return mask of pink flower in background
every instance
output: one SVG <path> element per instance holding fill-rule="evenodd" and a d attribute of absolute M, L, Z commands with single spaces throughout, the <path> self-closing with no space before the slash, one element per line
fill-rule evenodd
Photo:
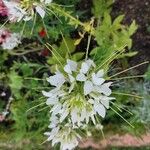
<path fill-rule="evenodd" d="M 13 49 L 21 43 L 21 37 L 19 33 L 12 33 L 8 30 L 4 28 L 0 30 L 0 44 L 3 49 L 12 50 Z"/>
<path fill-rule="evenodd" d="M 7 8 L 4 4 L 2 0 L 0 0 L 0 15 L 3 16 L 8 16 L 8 9 Z"/>
<path fill-rule="evenodd" d="M 0 44 L 4 43 L 8 37 L 10 37 L 11 34 L 7 29 L 3 28 L 5 29 L 1 29 L 0 32 Z"/>

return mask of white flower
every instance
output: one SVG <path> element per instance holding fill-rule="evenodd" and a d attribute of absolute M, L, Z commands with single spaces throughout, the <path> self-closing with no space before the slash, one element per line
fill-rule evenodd
<path fill-rule="evenodd" d="M 52 128 L 56 128 L 59 122 L 58 117 L 56 115 L 52 115 L 50 119 L 50 125 L 47 127 Z"/>
<path fill-rule="evenodd" d="M 45 132 L 44 134 L 48 136 L 49 136 L 47 140 L 48 141 L 54 140 L 53 139 L 58 133 L 60 128 L 58 127 L 54 128 L 50 131 L 52 132 Z"/>
<path fill-rule="evenodd" d="M 95 65 L 93 61 L 89 59 L 87 60 L 86 61 L 82 63 L 80 71 L 80 73 L 86 74 L 89 70 L 91 67 L 95 67 Z"/>
<path fill-rule="evenodd" d="M 4 3 L 8 10 L 8 17 L 11 22 L 18 22 L 22 20 L 27 21 L 31 20 L 33 17 L 34 12 L 35 14 L 34 10 L 36 10 L 36 12 L 40 15 L 42 19 L 44 18 L 46 13 L 45 9 L 46 5 L 50 4 L 53 1 L 51 0 L 40 0 L 40 2 L 35 2 L 30 5 L 33 5 L 28 8 L 26 8 L 22 9 L 22 6 L 20 2 L 11 1 L 3 0 Z"/>
<path fill-rule="evenodd" d="M 36 12 L 40 15 L 42 19 L 44 18 L 46 14 L 45 9 L 43 6 L 43 3 L 46 5 L 51 3 L 53 1 L 51 0 L 40 0 L 41 3 L 36 3 L 36 2 L 32 4 L 36 7 L 35 8 Z"/>
<path fill-rule="evenodd" d="M 37 2 L 33 3 L 33 5 L 35 8 L 36 12 L 40 15 L 42 19 L 45 17 L 46 14 L 45 7 L 47 7 L 42 4 L 44 3 L 46 5 L 50 4 L 52 1 L 53 0 L 40 0 L 40 3 L 35 3 Z"/>
<path fill-rule="evenodd" d="M 61 112 L 62 108 L 62 104 L 58 102 L 58 103 L 54 105 L 50 111 L 51 113 L 52 111 L 52 115 L 56 115 L 60 113 L 58 112 Z"/>
<path fill-rule="evenodd" d="M 71 74 L 72 74 L 72 72 L 77 70 L 77 63 L 74 61 L 67 59 L 67 65 L 65 65 L 64 70 L 66 73 Z"/>
<path fill-rule="evenodd" d="M 96 101 L 94 104 L 94 109 L 100 116 L 104 118 L 106 114 L 106 110 L 104 106 Z"/>
<path fill-rule="evenodd" d="M 81 139 L 81 137 L 72 129 L 70 125 L 66 124 L 63 128 L 57 127 L 51 130 L 51 132 L 47 132 L 44 134 L 48 136 L 47 142 L 48 141 L 52 141 L 52 146 L 53 146 L 58 143 L 60 143 L 60 149 L 63 150 L 71 150 L 75 148 L 78 144 L 78 139 Z"/>
<path fill-rule="evenodd" d="M 95 88 L 97 92 L 102 93 L 107 96 L 111 95 L 112 92 L 111 91 L 110 87 L 112 83 L 113 82 L 107 82 L 109 83 L 105 83 L 100 86 L 96 86 Z"/>
<path fill-rule="evenodd" d="M 101 77 L 98 76 L 98 74 L 92 73 L 92 80 L 93 84 L 98 85 L 100 85 L 106 81 Z"/>
<path fill-rule="evenodd" d="M 62 110 L 61 114 L 62 114 L 60 118 L 60 122 L 63 122 L 66 118 L 68 116 L 69 112 L 67 109 L 62 109 L 61 112 Z"/>
<path fill-rule="evenodd" d="M 9 34 L 11 35 L 5 39 L 5 40 L 1 45 L 3 49 L 12 50 L 13 49 L 21 43 L 21 38 L 20 34 L 15 33 L 11 33 L 13 34 Z"/>
<path fill-rule="evenodd" d="M 53 130 L 48 134 L 49 136 L 48 140 L 51 140 L 53 145 L 60 142 L 61 144 L 61 149 L 67 150 L 68 149 L 73 149 L 78 144 L 77 135 L 75 135 L 74 129 L 85 127 L 91 120 L 95 126 L 97 123 L 96 119 L 97 115 L 103 118 L 106 116 L 106 112 L 109 108 L 110 100 L 116 99 L 113 97 L 109 97 L 112 92 L 110 88 L 112 82 L 105 83 L 104 74 L 104 70 L 99 70 L 98 72 L 94 72 L 96 66 L 92 60 L 87 60 L 79 65 L 74 61 L 68 59 L 66 64 L 64 68 L 64 73 L 57 71 L 54 76 L 50 76 L 47 81 L 52 85 L 57 87 L 48 92 L 43 92 L 43 96 L 44 94 L 48 98 L 46 102 L 47 105 L 51 105 L 52 107 L 50 111 L 51 116 L 50 119 L 50 123 L 49 127 Z M 58 130 L 54 130 L 53 128 L 57 128 L 62 123 L 63 127 Z M 53 133 L 56 136 L 52 136 Z M 64 123 L 66 126 L 64 127 Z M 69 123 L 69 127 L 68 124 L 66 124 Z"/>
<path fill-rule="evenodd" d="M 40 6 L 36 6 L 35 8 L 37 12 L 41 17 L 42 18 L 44 18 L 46 13 L 44 9 Z"/>
<path fill-rule="evenodd" d="M 83 73 L 79 73 L 76 78 L 77 81 L 86 81 L 87 78 L 86 77 Z"/>
<path fill-rule="evenodd" d="M 8 17 L 11 22 L 17 22 L 15 21 L 19 22 L 22 18 L 23 20 L 23 17 L 28 13 L 24 12 L 26 11 L 24 10 L 20 7 L 19 3 L 12 1 L 3 0 L 4 3 L 8 10 Z"/>
<path fill-rule="evenodd" d="M 73 110 L 71 112 L 71 118 L 73 125 L 77 122 L 80 122 L 78 115 L 78 109 L 77 108 L 73 108 Z"/>
<path fill-rule="evenodd" d="M 50 84 L 59 88 L 65 83 L 65 78 L 62 73 L 58 72 L 56 72 L 54 76 L 50 76 L 47 80 Z"/>
<path fill-rule="evenodd" d="M 84 86 L 84 95 L 88 95 L 89 94 L 93 91 L 94 87 L 93 83 L 90 81 L 85 81 Z"/>
<path fill-rule="evenodd" d="M 101 103 L 108 109 L 109 109 L 109 101 L 115 99 L 114 97 L 100 96 L 99 98 Z"/>

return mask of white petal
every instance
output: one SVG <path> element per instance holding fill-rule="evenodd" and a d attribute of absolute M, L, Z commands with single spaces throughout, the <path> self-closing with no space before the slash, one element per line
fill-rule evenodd
<path fill-rule="evenodd" d="M 116 98 L 113 97 L 101 96 L 100 97 L 100 101 L 108 110 L 109 108 L 109 101 Z"/>
<path fill-rule="evenodd" d="M 44 18 L 46 13 L 45 12 L 43 8 L 39 6 L 36 6 L 35 8 L 38 14 L 43 18 Z"/>
<path fill-rule="evenodd" d="M 104 75 L 104 70 L 102 69 L 98 71 L 96 75 L 97 77 L 102 78 Z"/>
<path fill-rule="evenodd" d="M 57 116 L 53 115 L 50 117 L 50 125 L 48 127 L 50 128 L 54 128 L 58 125 L 59 121 Z"/>
<path fill-rule="evenodd" d="M 58 126 L 59 121 L 57 120 L 52 122 L 51 122 L 49 126 L 47 127 L 51 128 L 54 128 Z"/>
<path fill-rule="evenodd" d="M 85 108 L 84 107 L 81 113 L 80 120 L 80 121 L 84 121 L 84 120 L 86 117 L 87 113 Z"/>
<path fill-rule="evenodd" d="M 75 78 L 70 74 L 69 75 L 68 73 L 69 79 L 71 83 L 75 81 Z"/>
<path fill-rule="evenodd" d="M 59 130 L 59 127 L 55 127 L 57 128 L 53 128 L 51 132 L 45 132 L 44 134 L 48 136 L 49 136 L 47 140 L 47 141 L 51 141 L 57 134 Z"/>
<path fill-rule="evenodd" d="M 104 106 L 101 104 L 97 102 L 95 102 L 94 107 L 95 111 L 102 117 L 104 118 L 106 114 L 106 110 Z"/>
<path fill-rule="evenodd" d="M 42 94 L 47 97 L 51 97 L 52 95 L 52 93 L 50 92 L 42 91 Z"/>
<path fill-rule="evenodd" d="M 58 88 L 56 88 L 52 89 L 52 90 L 48 92 L 44 91 L 42 91 L 42 94 L 47 97 L 54 97 L 59 96 L 60 97 L 65 95 L 65 93 Z"/>
<path fill-rule="evenodd" d="M 91 115 L 91 118 L 94 125 L 96 124 L 95 118 L 94 115 Z"/>
<path fill-rule="evenodd" d="M 69 93 L 71 93 L 74 88 L 74 85 L 76 84 L 72 83 L 69 89 Z"/>
<path fill-rule="evenodd" d="M 109 109 L 109 100 L 107 99 L 101 99 L 101 103 L 108 109 Z"/>
<path fill-rule="evenodd" d="M 106 83 L 100 86 L 99 88 L 99 92 L 100 92 L 107 96 L 111 95 L 111 93 L 112 93 L 110 88 L 109 88 L 112 83 L 113 82 L 110 82 Z"/>
<path fill-rule="evenodd" d="M 102 78 L 98 78 L 95 73 L 92 73 L 92 82 L 96 85 L 100 85 L 104 83 L 106 81 Z"/>
<path fill-rule="evenodd" d="M 53 105 L 57 103 L 58 103 L 58 98 L 56 97 L 50 97 L 52 98 L 48 98 L 46 102 L 47 105 Z"/>
<path fill-rule="evenodd" d="M 52 2 L 52 0 L 45 0 L 45 4 L 48 4 Z"/>
<path fill-rule="evenodd" d="M 87 63 L 83 62 L 81 66 L 80 73 L 86 74 L 89 70 L 90 68 Z"/>
<path fill-rule="evenodd" d="M 52 140 L 52 147 L 56 144 L 60 142 L 59 136 L 58 138 L 56 137 L 55 136 Z"/>
<path fill-rule="evenodd" d="M 76 62 L 69 59 L 68 58 L 67 63 L 70 67 L 71 69 L 71 71 L 76 71 L 77 69 L 77 63 Z"/>
<path fill-rule="evenodd" d="M 79 81 L 86 81 L 86 76 L 83 74 L 81 73 L 77 75 L 76 80 Z"/>
<path fill-rule="evenodd" d="M 53 106 L 53 107 L 50 112 L 52 112 L 52 115 L 54 115 L 58 114 L 61 110 L 62 107 L 60 103 L 56 104 L 58 105 Z"/>
<path fill-rule="evenodd" d="M 75 107 L 71 112 L 71 119 L 73 124 L 75 124 L 78 120 L 77 109 Z"/>
<path fill-rule="evenodd" d="M 66 73 L 71 74 L 72 74 L 72 71 L 70 65 L 66 64 L 68 65 L 65 65 L 64 70 Z"/>
<path fill-rule="evenodd" d="M 69 114 L 68 110 L 65 110 L 61 116 L 60 118 L 60 122 L 63 122 L 68 115 Z"/>
<path fill-rule="evenodd" d="M 92 82 L 90 81 L 85 81 L 84 86 L 84 95 L 86 95 L 92 92 L 94 88 Z"/>
<path fill-rule="evenodd" d="M 89 67 L 93 66 L 94 68 L 96 66 L 94 62 L 92 61 L 94 60 L 89 59 L 85 62 L 89 65 Z"/>
<path fill-rule="evenodd" d="M 57 75 L 51 76 L 46 80 L 52 85 L 60 88 L 64 83 L 65 81 L 65 77 L 62 75 L 64 74 L 58 73 L 55 74 Z"/>

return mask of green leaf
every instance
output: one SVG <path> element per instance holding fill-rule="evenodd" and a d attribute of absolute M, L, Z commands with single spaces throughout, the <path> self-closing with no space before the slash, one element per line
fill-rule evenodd
<path fill-rule="evenodd" d="M 124 18 L 124 15 L 120 15 L 114 20 L 113 24 L 113 28 L 116 30 L 120 29 L 122 26 L 120 23 L 121 23 Z"/>
<path fill-rule="evenodd" d="M 135 22 L 135 19 L 129 27 L 128 32 L 130 36 L 134 34 L 138 27 Z"/>
<path fill-rule="evenodd" d="M 14 70 L 10 72 L 8 76 L 10 81 L 9 84 L 9 85 L 11 88 L 12 92 L 14 95 L 15 96 L 18 98 L 20 97 L 20 90 L 23 86 L 23 78 L 22 80 L 21 76 L 19 76 Z"/>
<path fill-rule="evenodd" d="M 11 71 L 9 75 L 10 82 L 10 86 L 11 88 L 20 90 L 22 88 L 23 84 L 23 78 L 22 80 L 21 76 L 18 75 L 15 71 Z"/>
<path fill-rule="evenodd" d="M 83 52 L 77 52 L 79 53 L 75 53 L 72 57 L 72 58 L 74 61 L 78 61 L 83 58 L 84 54 L 86 53 Z"/>
<path fill-rule="evenodd" d="M 75 47 L 74 42 L 76 41 L 68 37 L 65 37 L 60 46 L 59 49 L 60 55 L 61 53 L 64 57 L 66 54 L 67 53 L 71 52 L 69 53 L 71 53 L 75 51 Z"/>
<path fill-rule="evenodd" d="M 108 13 L 105 12 L 104 17 L 104 24 L 107 26 L 111 26 L 112 22 L 111 17 Z"/>
<path fill-rule="evenodd" d="M 123 54 L 117 57 L 117 59 L 123 58 L 126 57 L 132 57 L 136 55 L 137 55 L 138 52 L 134 51 L 136 52 L 131 52 Z"/>
<path fill-rule="evenodd" d="M 20 67 L 20 68 L 22 71 L 24 76 L 26 77 L 27 76 L 31 76 L 33 73 L 33 68 L 32 70 L 29 66 L 29 64 L 23 63 Z"/>

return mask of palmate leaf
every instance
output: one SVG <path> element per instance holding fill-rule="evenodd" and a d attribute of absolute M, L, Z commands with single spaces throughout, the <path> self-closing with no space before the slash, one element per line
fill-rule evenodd
<path fill-rule="evenodd" d="M 135 20 L 134 20 L 131 25 L 130 25 L 128 30 L 129 36 L 133 35 L 136 31 L 138 27 L 138 26 L 135 22 Z"/>
<path fill-rule="evenodd" d="M 22 80 L 21 76 L 19 76 L 13 69 L 9 74 L 8 76 L 9 80 L 9 85 L 11 88 L 12 92 L 14 95 L 15 96 L 19 98 L 20 96 L 20 90 L 23 86 L 23 78 Z"/>
<path fill-rule="evenodd" d="M 131 35 L 136 31 L 137 27 L 134 20 L 133 22 L 129 27 L 124 25 L 121 23 L 124 17 L 124 15 L 122 15 L 118 16 L 112 23 L 111 15 L 106 12 L 104 14 L 104 17 L 99 27 L 97 27 L 95 34 L 96 40 L 99 46 L 93 49 L 90 54 L 95 60 L 97 64 L 101 65 L 102 64 L 114 53 L 116 53 L 120 52 L 126 47 L 130 50 L 132 46 L 132 42 Z M 111 60 L 107 65 L 109 65 L 109 63 L 115 59 L 119 58 L 119 56 L 115 57 L 112 57 Z M 121 55 L 121 57 L 130 56 L 133 54 L 129 54 L 127 55 Z"/>
<path fill-rule="evenodd" d="M 14 128 L 16 132 L 14 133 L 15 139 L 16 140 L 18 141 L 19 140 L 23 138 L 27 132 L 28 121 L 27 118 L 27 114 L 26 112 L 27 108 L 26 108 L 28 104 L 26 102 L 24 99 L 19 99 L 19 101 L 17 101 L 14 103 L 13 104 L 11 107 L 12 118 L 15 122 L 14 126 L 12 127 Z"/>
<path fill-rule="evenodd" d="M 115 2 L 112 0 L 93 0 L 93 7 L 92 11 L 93 13 L 96 18 L 103 17 L 103 16 L 105 12 L 110 13 L 111 9 L 110 6 Z"/>

